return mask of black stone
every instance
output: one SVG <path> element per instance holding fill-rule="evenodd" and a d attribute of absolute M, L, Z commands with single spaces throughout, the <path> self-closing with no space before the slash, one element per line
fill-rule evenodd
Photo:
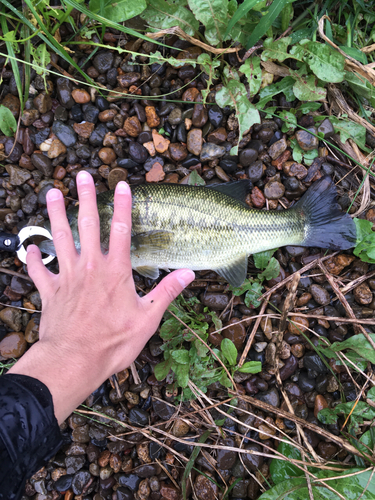
<path fill-rule="evenodd" d="M 149 425 L 148 424 L 150 415 L 145 411 L 141 409 L 137 408 L 131 408 L 129 412 L 129 422 L 133 425 L 140 426 L 140 427 Z"/>
<path fill-rule="evenodd" d="M 120 486 L 124 486 L 128 488 L 133 492 L 137 491 L 139 484 L 141 480 L 138 475 L 134 474 L 126 474 L 118 473 L 120 474 L 115 474 L 115 479 L 116 479 Z"/>
<path fill-rule="evenodd" d="M 66 147 L 70 147 L 74 145 L 77 140 L 77 136 L 72 127 L 59 120 L 56 120 L 51 128 L 53 132 L 57 137 Z"/>
<path fill-rule="evenodd" d="M 87 103 L 82 106 L 83 114 L 83 119 L 88 122 L 96 124 L 97 120 L 98 120 L 99 110 L 95 105 L 91 103 Z"/>
<path fill-rule="evenodd" d="M 64 492 L 68 490 L 71 488 L 74 476 L 70 474 L 67 474 L 62 476 L 55 482 L 54 483 L 54 489 L 58 492 Z"/>
<path fill-rule="evenodd" d="M 303 392 L 308 392 L 312 391 L 315 387 L 316 383 L 315 379 L 311 378 L 309 378 L 307 373 L 303 372 L 301 372 L 299 376 L 298 383 L 298 384 L 300 388 Z"/>
<path fill-rule="evenodd" d="M 111 69 L 113 65 L 114 59 L 114 55 L 112 52 L 105 50 L 106 51 L 101 51 L 97 53 L 93 60 L 93 65 L 98 72 L 102 74 L 105 73 Z"/>
<path fill-rule="evenodd" d="M 86 470 L 81 470 L 75 474 L 72 483 L 72 488 L 73 492 L 75 495 L 79 495 L 83 492 L 84 488 L 90 480 L 91 478 L 91 473 Z"/>
<path fill-rule="evenodd" d="M 131 142 L 129 146 L 129 154 L 132 160 L 136 161 L 135 162 L 143 164 L 148 158 L 149 156 L 147 149 L 142 145 L 136 142 Z"/>
<path fill-rule="evenodd" d="M 105 124 L 104 123 L 100 123 L 94 130 L 90 136 L 89 141 L 92 146 L 97 147 L 102 146 L 104 138 L 108 130 Z"/>
<path fill-rule="evenodd" d="M 129 158 L 119 158 L 121 159 L 117 159 L 117 165 L 122 168 L 131 169 L 136 167 L 140 165 L 139 164 Z"/>
<path fill-rule="evenodd" d="M 221 124 L 223 117 L 223 113 L 221 109 L 216 105 L 212 105 L 214 106 L 208 106 L 208 118 L 211 123 L 214 127 L 215 128 L 219 128 Z"/>

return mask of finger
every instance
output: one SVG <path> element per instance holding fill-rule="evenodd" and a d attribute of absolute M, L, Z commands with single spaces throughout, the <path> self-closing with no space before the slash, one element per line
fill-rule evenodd
<path fill-rule="evenodd" d="M 130 252 L 131 240 L 131 218 L 132 198 L 130 188 L 126 182 L 122 181 L 117 184 L 114 197 L 114 210 L 111 228 L 108 259 L 120 261 L 122 268 L 130 272 L 131 272 Z"/>
<path fill-rule="evenodd" d="M 157 286 L 157 287 L 144 297 L 142 299 L 149 307 L 155 317 L 159 316 L 161 317 L 171 302 L 181 293 L 184 288 L 192 282 L 195 278 L 194 272 L 188 269 L 181 269 L 173 272 L 166 276 Z"/>
<path fill-rule="evenodd" d="M 31 278 L 34 282 L 36 286 L 39 291 L 42 298 L 50 295 L 54 290 L 54 283 L 56 276 L 48 270 L 45 266 L 42 261 L 41 253 L 39 249 L 36 245 L 29 245 L 27 248 L 27 253 L 26 258 L 28 269 L 28 273 Z"/>
<path fill-rule="evenodd" d="M 73 259 L 77 258 L 77 255 L 72 234 L 66 215 L 65 205 L 62 194 L 58 189 L 50 189 L 47 194 L 47 207 L 50 220 L 54 246 L 55 246 L 57 256 L 61 270 L 71 267 Z"/>
<path fill-rule="evenodd" d="M 85 259 L 89 261 L 93 260 L 98 254 L 99 251 L 101 256 L 100 239 L 100 228 L 96 197 L 96 193 L 93 179 L 89 173 L 82 171 L 78 173 L 77 178 L 76 178 L 79 200 L 79 208 L 78 223 L 81 247 L 81 256 Z"/>

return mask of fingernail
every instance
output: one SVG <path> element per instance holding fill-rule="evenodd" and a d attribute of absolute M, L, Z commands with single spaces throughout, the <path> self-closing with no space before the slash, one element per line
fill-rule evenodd
<path fill-rule="evenodd" d="M 78 173 L 76 178 L 78 183 L 82 185 L 83 184 L 87 184 L 90 182 L 91 176 L 88 172 L 84 171 L 82 171 Z"/>
<path fill-rule="evenodd" d="M 184 270 L 178 275 L 177 279 L 181 286 L 185 287 L 192 282 L 195 278 L 195 274 L 193 271 L 189 270 Z"/>
<path fill-rule="evenodd" d="M 120 181 L 116 186 L 116 191 L 120 194 L 125 194 L 129 191 L 129 187 L 127 183 L 124 181 Z"/>
<path fill-rule="evenodd" d="M 51 189 L 47 192 L 46 199 L 47 197 L 47 201 L 54 201 L 59 199 L 62 197 L 62 193 L 57 189 Z"/>

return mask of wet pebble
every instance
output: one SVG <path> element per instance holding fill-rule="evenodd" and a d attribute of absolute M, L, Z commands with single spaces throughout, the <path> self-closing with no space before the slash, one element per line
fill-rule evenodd
<path fill-rule="evenodd" d="M 260 392 L 256 395 L 256 399 L 258 399 L 263 402 L 275 407 L 279 407 L 280 405 L 280 396 L 278 390 L 274 387 L 264 392 Z"/>
<path fill-rule="evenodd" d="M 326 289 L 319 285 L 315 284 L 314 284 L 310 286 L 310 290 L 309 290 L 312 295 L 313 298 L 317 304 L 322 305 L 328 305 L 330 302 L 330 295 Z"/>
<path fill-rule="evenodd" d="M 76 143 L 77 139 L 76 133 L 72 127 L 57 119 L 52 126 L 52 130 L 59 140 L 67 147 L 72 147 Z"/>
<path fill-rule="evenodd" d="M 218 487 L 215 482 L 212 482 L 207 475 L 203 476 L 204 475 L 198 475 L 195 480 L 194 485 L 195 494 L 199 500 L 216 500 L 218 495 L 219 491 Z"/>
<path fill-rule="evenodd" d="M 298 366 L 298 360 L 291 354 L 289 358 L 285 360 L 285 364 L 284 365 L 280 370 L 280 377 L 282 381 L 288 379 L 296 370 Z"/>
<path fill-rule="evenodd" d="M 225 147 L 221 146 L 211 143 L 204 143 L 202 149 L 201 148 L 200 158 L 201 162 L 204 162 L 219 158 L 225 155 L 226 151 Z"/>
<path fill-rule="evenodd" d="M 328 407 L 328 404 L 326 400 L 323 395 L 318 394 L 316 397 L 314 407 L 314 414 L 316 418 L 319 412 L 320 411 Z"/>
<path fill-rule="evenodd" d="M 203 305 L 207 306 L 210 310 L 223 310 L 227 306 L 229 302 L 229 298 L 228 295 L 224 294 L 216 293 L 212 293 L 208 292 L 203 294 L 200 299 Z"/>
<path fill-rule="evenodd" d="M 282 138 L 271 145 L 268 150 L 268 155 L 274 160 L 280 156 L 287 148 L 287 144 L 285 138 Z"/>
<path fill-rule="evenodd" d="M 187 137 L 187 148 L 189 152 L 196 156 L 199 156 L 202 150 L 203 140 L 202 134 L 202 130 L 200 129 L 193 129 L 188 132 Z"/>
<path fill-rule="evenodd" d="M 112 68 L 114 60 L 114 55 L 112 52 L 105 50 L 106 51 L 101 51 L 97 53 L 92 62 L 93 65 L 96 70 L 101 74 L 103 74 L 107 72 Z"/>
<path fill-rule="evenodd" d="M 0 342 L 0 354 L 4 359 L 19 358 L 26 351 L 27 343 L 25 338 L 22 332 L 9 332 Z"/>
<path fill-rule="evenodd" d="M 265 185 L 264 190 L 264 194 L 267 199 L 272 200 L 277 200 L 283 196 L 285 191 L 285 186 L 280 182 L 276 180 L 271 180 Z"/>
<path fill-rule="evenodd" d="M 367 283 L 362 283 L 353 290 L 353 294 L 356 301 L 358 303 L 362 305 L 366 305 L 371 303 L 373 299 L 373 295 Z"/>
<path fill-rule="evenodd" d="M 167 421 L 168 420 L 175 414 L 176 410 L 177 409 L 164 401 L 158 400 L 154 400 L 153 403 L 153 409 L 156 415 L 163 420 Z"/>
<path fill-rule="evenodd" d="M 248 467 L 250 471 L 256 472 L 262 465 L 263 463 L 263 458 L 261 455 L 257 455 L 248 453 L 242 455 L 243 461 L 246 467 Z M 255 451 L 260 453 L 263 449 L 257 444 L 253 443 L 248 445 L 244 448 L 247 450 Z"/>
<path fill-rule="evenodd" d="M 244 167 L 247 167 L 257 160 L 258 156 L 258 152 L 257 150 L 252 148 L 248 148 L 241 151 L 239 155 L 239 160 L 240 164 Z"/>
<path fill-rule="evenodd" d="M 319 143 L 319 139 L 305 130 L 298 130 L 296 133 L 296 138 L 299 146 L 305 151 L 309 151 L 317 148 Z M 317 135 L 318 130 L 314 127 L 309 127 L 311 128 L 307 128 L 307 130 L 312 132 Z"/>
<path fill-rule="evenodd" d="M 138 163 L 145 163 L 149 155 L 146 148 L 142 145 L 136 142 L 131 142 L 129 148 L 129 154 L 132 160 Z"/>

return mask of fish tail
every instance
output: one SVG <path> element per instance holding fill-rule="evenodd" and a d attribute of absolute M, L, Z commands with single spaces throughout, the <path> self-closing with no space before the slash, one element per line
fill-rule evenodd
<path fill-rule="evenodd" d="M 309 189 L 293 208 L 297 213 L 305 219 L 305 237 L 301 245 L 306 246 L 317 247 L 338 250 L 344 250 L 355 246 L 356 240 L 356 230 L 355 225 L 350 215 L 342 212 L 339 207 L 336 201 L 337 192 L 334 184 L 329 176 L 326 176 L 313 184 Z"/>

